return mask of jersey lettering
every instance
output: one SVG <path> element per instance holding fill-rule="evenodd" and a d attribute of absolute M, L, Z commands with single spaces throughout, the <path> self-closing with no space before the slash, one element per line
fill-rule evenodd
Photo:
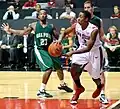
<path fill-rule="evenodd" d="M 36 33 L 36 38 L 45 37 L 51 38 L 49 33 L 38 33 L 37 35 Z"/>
<path fill-rule="evenodd" d="M 47 39 L 40 39 L 40 44 L 41 46 L 46 45 L 47 45 Z"/>
<path fill-rule="evenodd" d="M 90 23 L 89 24 L 87 28 L 83 30 L 82 29 L 80 24 L 78 23 L 77 23 L 75 28 L 76 34 L 78 38 L 79 45 L 82 45 L 87 46 L 87 43 L 91 36 L 91 32 L 99 28 L 96 27 L 96 26 Z M 98 35 L 97 34 L 96 40 L 93 46 L 94 47 L 101 45 L 100 40 Z"/>

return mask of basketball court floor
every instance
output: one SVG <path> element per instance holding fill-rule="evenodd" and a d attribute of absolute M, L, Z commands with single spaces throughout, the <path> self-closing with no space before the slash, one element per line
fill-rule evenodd
<path fill-rule="evenodd" d="M 43 72 L 19 72 L 5 71 L 1 71 L 0 74 L 0 109 L 112 109 L 112 106 L 113 108 L 115 104 L 120 98 L 120 73 L 118 72 L 107 72 L 105 73 L 107 81 L 106 88 L 106 96 L 107 96 L 109 100 L 109 104 L 108 105 L 104 105 L 99 102 L 99 98 L 94 99 L 91 97 L 93 92 L 96 88 L 95 84 L 94 84 L 89 75 L 87 72 L 83 72 L 82 77 L 82 83 L 86 89 L 84 93 L 81 94 L 77 105 L 71 105 L 69 101 L 72 96 L 73 93 L 67 93 L 61 90 L 58 90 L 57 88 L 59 84 L 59 80 L 57 76 L 56 72 L 53 72 L 48 82 L 48 84 L 46 88 L 48 92 L 50 92 L 53 96 L 53 98 L 48 99 L 42 98 L 38 98 L 36 95 L 41 83 L 41 80 Z M 69 72 L 65 71 L 64 70 L 65 77 L 65 81 L 72 89 L 73 85 L 73 84 L 71 76 Z M 120 108 L 114 108 L 116 109 L 120 109 Z"/>

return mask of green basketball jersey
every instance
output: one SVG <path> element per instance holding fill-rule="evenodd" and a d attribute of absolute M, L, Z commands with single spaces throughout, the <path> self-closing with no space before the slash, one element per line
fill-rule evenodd
<path fill-rule="evenodd" d="M 69 44 L 69 42 L 68 38 L 64 38 L 62 41 L 62 45 L 65 46 Z"/>
<path fill-rule="evenodd" d="M 97 26 L 99 30 L 101 26 L 101 23 L 100 18 L 94 15 L 94 17 L 90 20 L 90 24 L 91 23 Z"/>
<path fill-rule="evenodd" d="M 35 47 L 36 45 L 38 49 L 48 50 L 49 45 L 53 42 L 53 28 L 51 24 L 49 24 L 45 27 L 42 27 L 39 21 L 36 23 L 35 40 L 34 38 L 35 43 Z"/>
<path fill-rule="evenodd" d="M 62 41 L 62 45 L 65 46 L 69 45 L 69 39 L 68 38 L 64 38 Z M 63 51 L 63 55 L 64 54 L 70 51 L 71 49 L 72 51 L 72 47 L 68 48 L 63 49 L 62 53 Z M 72 40 L 74 42 L 75 37 L 73 35 Z"/>

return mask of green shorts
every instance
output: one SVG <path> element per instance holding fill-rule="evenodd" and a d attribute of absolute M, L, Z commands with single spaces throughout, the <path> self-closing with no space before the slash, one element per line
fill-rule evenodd
<path fill-rule="evenodd" d="M 35 51 L 36 63 L 40 66 L 38 67 L 42 70 L 40 71 L 45 71 L 50 68 L 52 68 L 56 70 L 60 69 L 61 67 L 61 62 L 59 57 L 53 57 L 49 55 L 48 51 L 44 50 L 39 50 L 36 48 L 35 47 Z"/>

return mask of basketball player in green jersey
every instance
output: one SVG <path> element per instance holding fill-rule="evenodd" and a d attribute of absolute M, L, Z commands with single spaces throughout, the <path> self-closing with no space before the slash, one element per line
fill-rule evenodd
<path fill-rule="evenodd" d="M 37 96 L 42 97 L 52 97 L 52 95 L 46 92 L 45 88 L 49 78 L 52 72 L 53 68 L 57 71 L 58 76 L 61 82 L 59 87 L 57 89 L 64 90 L 67 92 L 72 92 L 73 90 L 67 86 L 65 82 L 64 81 L 64 76 L 60 61 L 60 59 L 59 58 L 50 56 L 48 52 L 48 47 L 53 41 L 53 36 L 58 36 L 58 35 L 53 25 L 49 24 L 46 22 L 47 16 L 47 14 L 45 10 L 41 10 L 38 17 L 39 20 L 36 22 L 29 24 L 28 28 L 27 28 L 24 30 L 17 30 L 10 28 L 9 24 L 5 24 L 3 23 L 1 28 L 5 31 L 5 32 L 10 33 L 16 34 L 22 36 L 25 34 L 29 34 L 33 29 L 35 32 L 34 40 L 35 44 L 34 51 L 35 51 L 36 61 L 39 66 L 42 72 L 43 70 L 44 72 L 42 79 L 42 83 L 40 88 L 37 94 Z"/>
<path fill-rule="evenodd" d="M 103 23 L 101 19 L 93 14 L 94 11 L 92 2 L 90 1 L 86 1 L 84 4 L 84 9 L 85 11 L 89 11 L 91 14 L 91 18 L 90 22 L 95 25 L 99 28 L 99 33 L 100 39 L 104 41 L 105 40 L 104 36 Z M 103 90 L 101 92 L 100 97 L 100 101 L 105 104 L 109 103 L 108 102 L 108 100 L 105 96 L 105 92 L 104 94 L 105 88 L 105 77 L 104 72 L 105 71 L 101 72 L 101 80 L 102 84 L 104 84 Z"/>

